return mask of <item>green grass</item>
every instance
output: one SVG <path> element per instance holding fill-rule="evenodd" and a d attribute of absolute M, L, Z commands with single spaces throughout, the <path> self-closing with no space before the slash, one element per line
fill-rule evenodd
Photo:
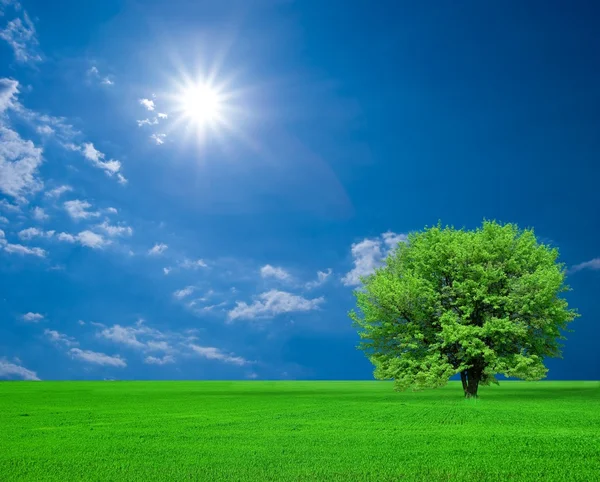
<path fill-rule="evenodd" d="M 481 387 L 479 401 L 462 400 L 460 383 L 452 382 L 442 389 L 419 392 L 394 393 L 389 382 L 250 382 L 0 382 L 0 481 L 43 480 L 71 481 L 78 480 L 151 481 L 155 480 L 258 481 L 393 481 L 397 480 L 450 481 L 590 481 L 600 480 L 600 382 L 502 382 L 500 386 Z"/>

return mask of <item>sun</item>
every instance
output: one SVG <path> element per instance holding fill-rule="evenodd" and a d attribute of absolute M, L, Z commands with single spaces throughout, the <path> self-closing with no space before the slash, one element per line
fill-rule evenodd
<path fill-rule="evenodd" d="M 200 128 L 213 127 L 224 122 L 224 101 L 223 97 L 217 89 L 207 84 L 199 83 L 187 87 L 182 91 L 179 97 L 179 106 L 183 116 L 188 121 Z"/>
<path fill-rule="evenodd" d="M 219 76 L 216 67 L 204 72 L 200 71 L 193 75 L 181 69 L 175 69 L 177 77 L 172 79 L 171 84 L 168 91 L 161 95 L 168 103 L 167 111 L 169 120 L 169 126 L 167 134 L 176 133 L 186 141 L 184 145 L 193 140 L 203 149 L 210 145 L 230 145 L 231 136 L 245 138 L 241 130 L 241 124 L 247 111 L 243 103 L 244 89 L 236 88 L 233 84 L 233 76 L 225 77 Z"/>
<path fill-rule="evenodd" d="M 177 87 L 170 96 L 171 100 L 171 110 L 174 122 L 173 127 L 179 130 L 182 126 L 186 135 L 196 139 L 202 144 L 206 143 L 209 139 L 221 137 L 225 130 L 230 130 L 232 110 L 229 102 L 231 95 L 225 88 L 225 84 L 215 84 L 209 79 L 198 78 L 192 79 L 188 77 L 178 83 Z"/>

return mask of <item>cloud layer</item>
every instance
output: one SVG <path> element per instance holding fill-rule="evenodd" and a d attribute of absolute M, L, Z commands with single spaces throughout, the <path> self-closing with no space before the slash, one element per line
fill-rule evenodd
<path fill-rule="evenodd" d="M 360 242 L 354 243 L 351 247 L 351 253 L 353 258 L 354 268 L 345 275 L 342 279 L 342 283 L 346 286 L 357 286 L 361 284 L 360 277 L 367 276 L 373 273 L 377 267 L 381 266 L 385 257 L 401 242 L 406 242 L 407 238 L 406 234 L 397 234 L 389 231 L 376 238 L 366 238 Z"/>

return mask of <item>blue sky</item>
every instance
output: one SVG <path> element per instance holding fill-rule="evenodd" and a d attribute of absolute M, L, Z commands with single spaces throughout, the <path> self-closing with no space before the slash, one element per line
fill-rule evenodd
<path fill-rule="evenodd" d="M 201 2 L 181 1 L 61 0 L 60 8 L 48 1 L 0 0 L 0 379 L 371 379 L 373 366 L 355 347 L 359 340 L 348 316 L 359 274 L 368 274 L 404 234 L 438 222 L 474 229 L 486 218 L 534 228 L 540 240 L 557 246 L 569 270 L 569 303 L 583 315 L 572 324 L 561 360 L 548 360 L 549 379 L 599 379 L 600 307 L 595 303 L 600 285 L 599 144 L 600 72 L 594 7 L 583 2 L 563 7 L 547 2 L 443 2 L 428 8 L 403 2 L 327 2 L 274 0 Z M 199 96 L 214 106 L 209 114 L 194 107 Z"/>

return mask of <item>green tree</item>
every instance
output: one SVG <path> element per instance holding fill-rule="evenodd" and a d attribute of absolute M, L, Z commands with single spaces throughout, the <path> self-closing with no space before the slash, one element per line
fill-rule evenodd
<path fill-rule="evenodd" d="M 527 380 L 538 380 L 546 376 L 548 369 L 543 365 L 544 357 L 561 357 L 559 339 L 564 339 L 559 330 L 566 330 L 567 324 L 579 316 L 559 294 L 571 290 L 564 283 L 565 274 L 564 265 L 557 262 L 558 250 L 537 242 L 533 230 L 519 230 L 516 225 L 484 220 L 482 227 L 472 231 L 439 225 L 408 235 L 407 243 L 401 243 L 372 275 L 360 278 L 364 286 L 354 292 L 360 314 L 353 310 L 349 313 L 363 340 L 357 348 L 362 349 L 375 367 L 374 378 L 393 380 L 395 390 L 434 388 L 444 386 L 452 375 L 460 374 L 465 397 L 477 397 L 479 385 L 499 384 L 494 375 L 498 373 Z"/>

